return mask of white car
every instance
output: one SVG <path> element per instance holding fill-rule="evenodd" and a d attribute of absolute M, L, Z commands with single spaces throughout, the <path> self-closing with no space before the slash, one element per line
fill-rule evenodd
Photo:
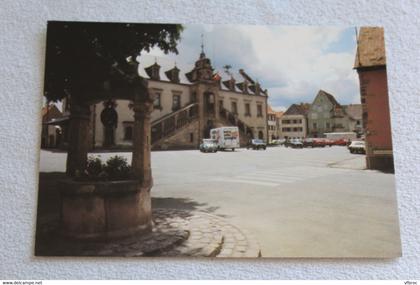
<path fill-rule="evenodd" d="M 365 154 L 366 152 L 365 146 L 365 142 L 363 141 L 352 141 L 348 148 L 351 154 L 352 153 L 360 153 Z"/>

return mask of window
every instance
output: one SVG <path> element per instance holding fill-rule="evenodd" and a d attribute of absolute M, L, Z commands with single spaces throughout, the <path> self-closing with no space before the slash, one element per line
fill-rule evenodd
<path fill-rule="evenodd" d="M 313 128 L 316 129 L 317 127 L 317 123 L 314 122 L 313 124 Z"/>
<path fill-rule="evenodd" d="M 161 109 L 161 95 L 160 93 L 156 93 L 155 96 L 155 98 L 153 103 L 154 109 Z"/>
<path fill-rule="evenodd" d="M 159 70 L 157 68 L 153 68 L 152 71 L 152 79 L 158 79 L 159 77 Z"/>
<path fill-rule="evenodd" d="M 192 133 L 190 133 L 190 142 L 193 143 L 194 141 L 194 134 Z"/>
<path fill-rule="evenodd" d="M 133 127 L 131 126 L 125 126 L 124 131 L 124 140 L 132 140 L 133 131 Z"/>
<path fill-rule="evenodd" d="M 181 106 L 180 101 L 180 95 L 173 95 L 173 103 L 172 110 L 176 110 L 180 109 Z"/>
<path fill-rule="evenodd" d="M 224 105 L 223 102 L 223 100 L 219 100 L 219 108 L 222 109 Z"/>
<path fill-rule="evenodd" d="M 263 117 L 262 110 L 262 105 L 257 105 L 257 117 Z"/>
<path fill-rule="evenodd" d="M 248 103 L 246 103 L 245 106 L 245 116 L 251 116 L 250 108 L 250 104 Z"/>
<path fill-rule="evenodd" d="M 330 123 L 328 122 L 326 122 L 326 129 L 329 129 L 330 127 Z"/>
<path fill-rule="evenodd" d="M 302 123 L 302 119 L 300 119 L 299 118 L 298 123 Z"/>
<path fill-rule="evenodd" d="M 231 102 L 231 112 L 235 114 L 237 114 L 238 113 L 237 108 L 237 103 L 235 102 Z"/>
<path fill-rule="evenodd" d="M 191 103 L 193 103 L 197 101 L 197 96 L 196 92 L 192 92 L 190 98 Z"/>
<path fill-rule="evenodd" d="M 282 123 L 285 124 L 290 124 L 290 120 L 282 120 Z"/>

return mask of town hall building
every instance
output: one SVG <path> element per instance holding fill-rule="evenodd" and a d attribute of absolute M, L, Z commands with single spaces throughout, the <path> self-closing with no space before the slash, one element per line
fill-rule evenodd
<path fill-rule="evenodd" d="M 175 65 L 172 69 L 162 72 L 158 61 L 144 69 L 148 79 L 148 89 L 154 97 L 153 111 L 151 115 L 151 137 L 152 149 L 178 149 L 197 148 L 203 138 L 209 138 L 210 129 L 223 126 L 239 126 L 241 146 L 245 145 L 251 138 L 259 138 L 267 140 L 268 136 L 267 121 L 267 90 L 263 90 L 258 82 L 254 80 L 243 70 L 238 70 L 241 77 L 240 83 L 232 76 L 224 81 L 219 74 L 215 74 L 210 60 L 202 50 L 194 68 L 185 74 L 187 82 L 181 82 L 180 77 L 181 70 Z M 91 122 L 92 136 L 92 147 L 97 148 L 128 148 L 132 147 L 133 126 L 134 122 L 132 102 L 125 100 L 110 100 L 97 103 L 92 108 L 92 118 Z"/>

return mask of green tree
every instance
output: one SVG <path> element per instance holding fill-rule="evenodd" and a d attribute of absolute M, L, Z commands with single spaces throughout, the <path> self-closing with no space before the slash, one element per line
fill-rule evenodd
<path fill-rule="evenodd" d="M 74 22 L 48 21 L 44 94 L 48 101 L 58 101 L 69 95 L 74 99 L 85 101 L 89 100 L 88 96 L 93 96 L 102 90 L 105 82 L 116 80 L 121 84 L 128 83 L 130 79 L 138 77 L 136 65 L 133 61 L 143 50 L 147 51 L 156 46 L 166 53 L 171 52 L 178 53 L 177 46 L 183 26 L 175 24 L 142 24 L 120 23 Z"/>

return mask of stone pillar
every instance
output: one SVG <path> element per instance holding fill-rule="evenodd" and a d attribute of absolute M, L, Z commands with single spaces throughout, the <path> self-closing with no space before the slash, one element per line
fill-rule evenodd
<path fill-rule="evenodd" d="M 150 119 L 153 108 L 153 101 L 136 99 L 133 106 L 134 114 L 133 142 L 132 167 L 134 174 L 141 182 L 142 187 L 153 187 L 153 182 L 151 170 L 151 124 Z"/>
<path fill-rule="evenodd" d="M 71 106 L 70 120 L 68 129 L 69 133 L 68 140 L 68 150 L 66 166 L 66 173 L 71 176 L 75 176 L 77 172 L 83 172 L 86 166 L 88 152 L 90 147 L 89 143 L 90 125 L 90 107 L 87 105 L 75 105 L 77 104 Z"/>

